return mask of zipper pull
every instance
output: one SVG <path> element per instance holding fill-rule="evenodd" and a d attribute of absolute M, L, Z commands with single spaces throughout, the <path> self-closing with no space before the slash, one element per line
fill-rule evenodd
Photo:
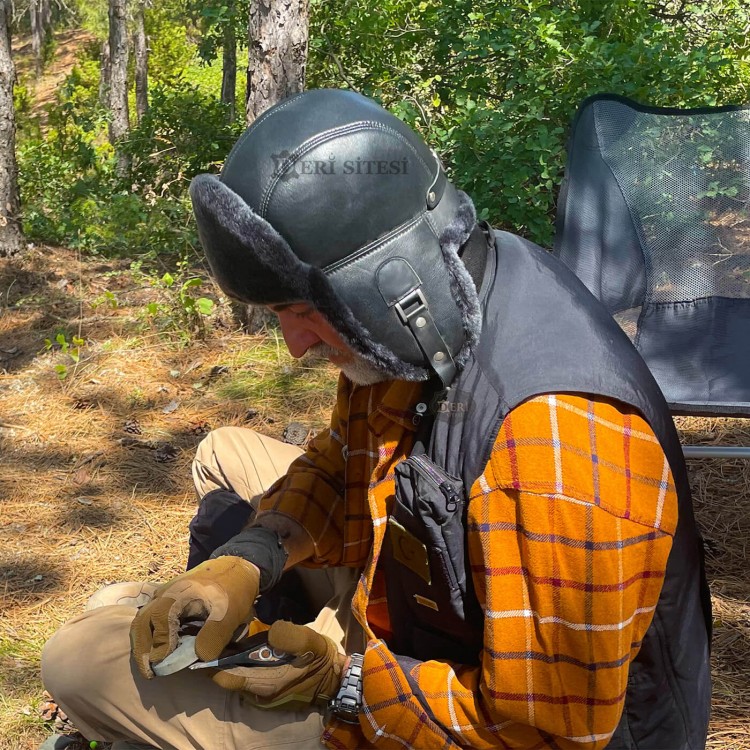
<path fill-rule="evenodd" d="M 444 481 L 438 486 L 446 499 L 446 511 L 451 513 L 457 510 L 460 499 L 458 494 L 451 484 L 448 481 Z"/>

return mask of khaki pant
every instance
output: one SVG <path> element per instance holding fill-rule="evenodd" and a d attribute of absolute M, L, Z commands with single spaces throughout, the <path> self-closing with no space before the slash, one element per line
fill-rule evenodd
<path fill-rule="evenodd" d="M 129 626 L 136 611 L 135 606 L 109 603 L 106 589 L 95 595 L 95 607 L 70 620 L 47 642 L 42 655 L 42 676 L 45 686 L 83 734 L 90 740 L 134 740 L 165 750 L 241 750 L 282 747 L 292 750 L 320 750 L 324 708 L 320 706 L 293 711 L 288 709 L 264 710 L 251 705 L 242 693 L 227 691 L 217 686 L 203 670 L 186 670 L 150 680 L 143 679 L 130 659 Z M 199 446 L 193 466 L 193 476 L 199 497 L 214 489 L 231 489 L 252 503 L 262 491 L 285 472 L 300 450 L 246 429 L 227 427 L 212 431 Z M 311 627 L 338 643 L 342 652 L 362 651 L 363 633 L 351 614 L 351 600 L 356 580 L 356 570 L 339 568 L 309 572 L 305 583 L 318 601 L 325 602 Z M 117 597 L 123 590 L 112 587 Z"/>

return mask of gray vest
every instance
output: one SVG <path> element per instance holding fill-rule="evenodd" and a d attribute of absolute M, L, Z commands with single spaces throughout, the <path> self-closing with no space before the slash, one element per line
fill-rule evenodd
<path fill-rule="evenodd" d="M 503 420 L 510 410 L 528 398 L 545 393 L 593 394 L 614 399 L 637 409 L 653 429 L 667 456 L 678 491 L 679 519 L 660 599 L 651 625 L 630 668 L 624 713 L 609 747 L 673 750 L 705 748 L 710 702 L 709 648 L 711 623 L 710 600 L 704 571 L 702 543 L 695 522 L 684 460 L 674 425 L 661 392 L 628 338 L 600 304 L 562 263 L 535 245 L 505 232 L 496 232 L 495 252 L 490 252 L 480 292 L 484 315 L 482 335 L 475 353 L 457 379 L 436 415 L 426 455 L 412 456 L 396 468 L 397 499 L 383 549 L 382 566 L 385 574 L 395 653 L 423 660 L 439 658 L 476 665 L 482 646 L 482 616 L 467 572 L 462 513 L 465 509 L 466 494 L 486 464 Z"/>

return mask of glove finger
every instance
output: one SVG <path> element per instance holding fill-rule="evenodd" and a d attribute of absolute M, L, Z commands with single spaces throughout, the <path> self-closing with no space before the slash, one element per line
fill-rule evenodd
<path fill-rule="evenodd" d="M 219 670 L 212 676 L 212 680 L 221 687 L 225 689 L 235 691 L 246 690 L 246 680 L 240 675 L 228 670 Z"/>
<path fill-rule="evenodd" d="M 218 658 L 231 639 L 239 623 L 234 621 L 238 618 L 227 615 L 223 620 L 207 620 L 204 624 L 196 637 L 195 646 L 196 654 L 201 661 L 209 661 Z"/>
<path fill-rule="evenodd" d="M 144 678 L 149 679 L 153 678 L 154 674 L 150 666 L 150 655 L 152 643 L 152 635 L 150 618 L 142 609 L 137 613 L 130 626 L 130 639 L 132 656 L 140 673 Z"/>
<path fill-rule="evenodd" d="M 268 632 L 268 643 L 273 648 L 291 654 L 300 655 L 310 652 L 316 657 L 325 656 L 328 652 L 328 645 L 325 638 L 307 626 L 297 625 L 289 621 L 279 620 L 272 624 Z"/>
<path fill-rule="evenodd" d="M 150 663 L 157 663 L 161 661 L 176 648 L 178 638 L 179 622 L 179 609 L 176 602 L 172 598 L 163 597 L 152 602 L 150 606 L 151 646 L 149 657 Z"/>
<path fill-rule="evenodd" d="M 299 671 L 290 665 L 282 665 L 278 667 L 261 667 L 247 668 L 241 667 L 219 671 L 213 675 L 214 681 L 222 687 L 232 690 L 242 690 L 255 696 L 270 699 L 275 699 L 281 694 L 289 690 L 296 682 L 299 676 Z"/>

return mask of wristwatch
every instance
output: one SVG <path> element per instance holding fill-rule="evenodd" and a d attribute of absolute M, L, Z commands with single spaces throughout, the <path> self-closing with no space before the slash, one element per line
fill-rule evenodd
<path fill-rule="evenodd" d="M 356 653 L 350 656 L 349 664 L 343 674 L 341 685 L 337 694 L 331 701 L 329 705 L 330 710 L 337 718 L 346 723 L 355 724 L 359 723 L 358 718 L 362 701 L 362 679 L 363 655 Z"/>

